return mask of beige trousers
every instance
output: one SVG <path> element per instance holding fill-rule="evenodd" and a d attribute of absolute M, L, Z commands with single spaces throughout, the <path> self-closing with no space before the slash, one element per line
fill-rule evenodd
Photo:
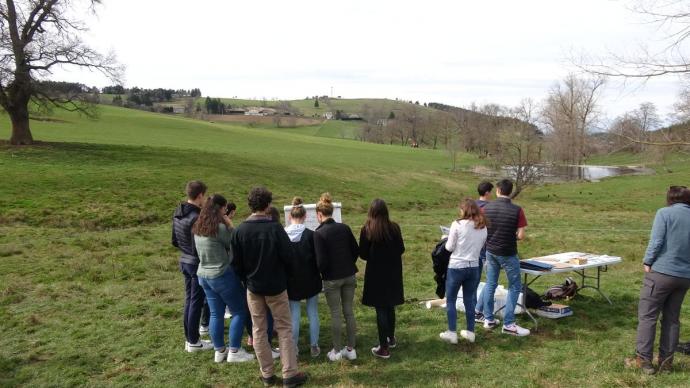
<path fill-rule="evenodd" d="M 253 326 L 253 346 L 260 365 L 260 369 L 263 377 L 267 378 L 274 375 L 274 365 L 267 333 L 269 309 L 274 321 L 274 328 L 278 333 L 280 352 L 280 358 L 282 366 L 282 375 L 284 379 L 292 377 L 298 373 L 297 362 L 297 350 L 292 337 L 292 327 L 287 290 L 275 296 L 267 296 L 257 295 L 248 290 L 247 300 Z"/>

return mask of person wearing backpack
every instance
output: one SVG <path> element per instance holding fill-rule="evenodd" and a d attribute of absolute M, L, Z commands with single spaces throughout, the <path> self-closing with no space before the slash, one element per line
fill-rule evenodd
<path fill-rule="evenodd" d="M 659 344 L 658 365 L 659 371 L 668 371 L 672 369 L 673 357 L 678 344 L 680 324 L 679 317 L 685 295 L 690 287 L 690 190 L 683 186 L 671 186 L 667 192 L 667 206 L 658 210 L 654 219 L 650 238 L 643 262 L 644 275 L 638 308 L 638 321 L 636 347 L 636 358 L 626 360 L 626 365 L 639 369 L 646 374 L 652 374 L 656 372 L 652 363 L 657 321 L 660 314 L 662 318 Z"/>
<path fill-rule="evenodd" d="M 309 322 L 309 328 L 311 352 L 311 357 L 318 357 L 320 353 L 319 343 L 320 325 L 318 311 L 318 297 L 322 287 L 321 279 L 316 261 L 314 245 L 314 232 L 305 227 L 306 211 L 301 197 L 295 197 L 292 202 L 292 208 L 289 214 L 290 225 L 284 228 L 294 248 L 294 256 L 288 263 L 287 291 L 292 319 L 292 332 L 295 346 L 298 346 L 301 314 L 301 301 L 306 299 L 306 310 Z"/>
<path fill-rule="evenodd" d="M 467 329 L 460 332 L 461 336 L 470 342 L 474 342 L 476 292 L 480 274 L 479 263 L 480 253 L 484 246 L 487 236 L 486 219 L 473 199 L 466 198 L 459 206 L 459 218 L 452 223 L 445 248 L 451 252 L 446 279 L 446 304 L 448 324 L 448 330 L 443 332 L 439 335 L 442 340 L 454 344 L 458 344 L 458 338 L 456 330 L 457 322 L 456 304 L 458 292 L 462 287 Z"/>

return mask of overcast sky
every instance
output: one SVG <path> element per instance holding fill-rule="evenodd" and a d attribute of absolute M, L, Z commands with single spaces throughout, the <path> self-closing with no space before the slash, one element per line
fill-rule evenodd
<path fill-rule="evenodd" d="M 608 52 L 629 53 L 644 43 L 657 44 L 662 33 L 629 10 L 630 1 L 596 0 L 415 1 L 359 0 L 230 1 L 212 0 L 105 0 L 96 18 L 89 21 L 91 28 L 86 40 L 103 51 L 114 50 L 126 69 L 125 87 L 201 88 L 203 94 L 220 97 L 295 99 L 317 94 L 341 96 L 345 98 L 371 97 L 440 102 L 461 106 L 489 102 L 515 106 L 525 96 L 541 101 L 555 82 L 574 69 L 567 59 L 573 54 L 604 55 Z M 654 101 L 662 114 L 669 113 L 678 93 L 679 79 L 670 77 L 623 89 L 615 82 L 609 83 L 601 103 L 608 117 L 613 117 L 646 101 Z M 55 74 L 56 78 L 82 82 L 89 85 L 104 86 L 110 82 L 97 74 L 73 71 Z"/>

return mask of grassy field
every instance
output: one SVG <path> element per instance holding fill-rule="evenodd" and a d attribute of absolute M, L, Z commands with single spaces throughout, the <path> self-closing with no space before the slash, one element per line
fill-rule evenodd
<path fill-rule="evenodd" d="M 458 199 L 473 194 L 479 178 L 467 173 L 449 173 L 450 159 L 440 151 L 371 144 L 323 137 L 322 131 L 338 131 L 342 128 L 257 129 L 225 123 L 211 123 L 102 105 L 100 121 L 91 121 L 61 112 L 53 121 L 32 122 L 35 137 L 46 142 L 26 149 L 0 144 L 0 307 L 0 386 L 146 385 L 165 386 L 258 386 L 258 364 L 213 364 L 212 353 L 184 353 L 181 320 L 183 282 L 177 266 L 177 253 L 169 244 L 171 214 L 187 180 L 200 178 L 209 184 L 211 192 L 221 192 L 238 203 L 240 219 L 248 213 L 244 199 L 250 186 L 262 184 L 273 190 L 276 204 L 286 203 L 296 194 L 312 202 L 325 190 L 344 203 L 343 219 L 356 230 L 363 222 L 369 202 L 376 197 L 387 199 L 394 219 L 401 224 L 407 248 L 404 267 L 406 303 L 398 308 L 398 345 L 389 361 L 373 359 L 368 350 L 377 341 L 374 311 L 356 302 L 359 359 L 351 363 L 329 364 L 323 356 L 315 360 L 302 356 L 299 366 L 310 374 L 312 386 L 686 386 L 690 378 L 690 357 L 677 356 L 675 373 L 649 377 L 624 369 L 622 360 L 634 351 L 637 297 L 641 283 L 641 260 L 655 210 L 663 205 L 667 185 L 690 183 L 690 165 L 683 155 L 672 158 L 652 176 L 621 177 L 594 183 L 554 184 L 528 190 L 517 199 L 529 218 L 528 238 L 519 248 L 524 257 L 569 250 L 605 253 L 623 257 L 624 262 L 603 275 L 603 288 L 615 304 L 611 307 L 592 291 L 585 291 L 570 303 L 576 315 L 556 322 L 541 318 L 539 329 L 529 338 L 517 338 L 477 329 L 477 343 L 453 346 L 440 342 L 437 334 L 446 327 L 443 310 L 424 310 L 418 302 L 435 297 L 429 254 L 438 237 L 438 225 L 452 221 Z M 330 341 L 326 303 L 321 299 L 322 348 L 326 350 Z M 598 159 L 597 164 L 634 163 L 640 158 L 632 156 Z M 682 338 L 690 340 L 690 308 L 684 304 Z M 564 279 L 547 276 L 532 287 L 538 292 Z M 482 162 L 467 154 L 459 162 L 468 167 Z M 10 137 L 6 118 L 2 120 L 0 138 Z M 521 317 L 519 321 L 531 328 L 531 323 Z M 299 346 L 308 353 L 306 342 Z"/>

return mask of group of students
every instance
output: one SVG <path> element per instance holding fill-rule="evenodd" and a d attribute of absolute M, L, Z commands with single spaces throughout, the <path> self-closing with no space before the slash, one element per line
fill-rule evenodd
<path fill-rule="evenodd" d="M 319 336 L 318 296 L 323 290 L 330 312 L 331 320 L 332 348 L 326 355 L 331 361 L 356 359 L 356 322 L 353 308 L 358 258 L 367 261 L 362 304 L 376 308 L 379 344 L 370 350 L 374 356 L 386 359 L 390 357 L 390 350 L 396 346 L 395 327 L 395 306 L 403 303 L 402 256 L 405 250 L 400 227 L 390 220 L 386 203 L 378 198 L 371 203 L 366 221 L 360 231 L 359 244 L 348 225 L 333 220 L 334 208 L 330 194 L 324 193 L 315 207 L 319 225 L 313 232 L 305 227 L 306 211 L 300 197 L 293 199 L 288 226 L 283 229 L 279 219 L 279 212 L 272 205 L 272 193 L 262 186 L 251 189 L 247 201 L 252 214 L 235 228 L 228 207 L 228 202 L 222 195 L 214 194 L 206 198 L 207 185 L 197 180 L 187 183 L 187 201 L 180 204 L 174 213 L 172 244 L 180 250 L 180 269 L 185 277 L 185 305 L 184 310 L 185 350 L 191 352 L 215 349 L 214 362 L 243 362 L 253 360 L 254 356 L 241 347 L 244 328 L 259 362 L 262 382 L 268 387 L 276 383 L 273 358 L 281 358 L 283 386 L 300 386 L 308 377 L 297 368 L 297 349 L 302 300 L 306 302 L 312 358 L 320 355 Z M 200 334 L 205 328 L 199 324 L 207 313 L 211 341 L 200 340 Z M 226 308 L 230 311 L 229 346 L 224 343 L 224 321 Z M 278 336 L 278 349 L 270 347 L 274 330 Z M 346 344 L 341 344 L 343 315 L 346 329 Z M 208 313 L 204 312 L 204 300 L 208 307 Z"/>

